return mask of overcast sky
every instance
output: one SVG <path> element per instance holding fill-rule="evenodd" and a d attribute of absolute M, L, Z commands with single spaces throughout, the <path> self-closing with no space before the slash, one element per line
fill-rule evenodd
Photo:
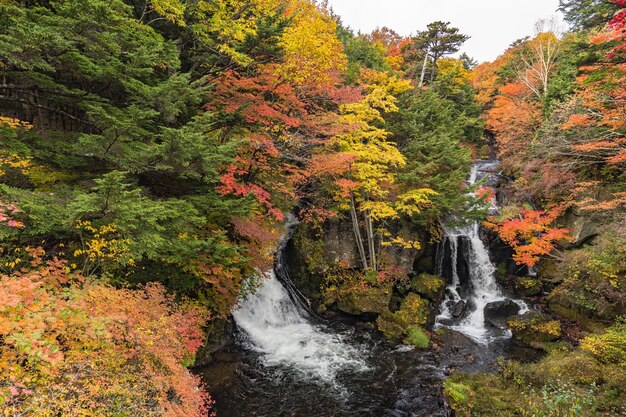
<path fill-rule="evenodd" d="M 462 32 L 472 37 L 464 46 L 463 50 L 479 61 L 492 61 L 503 52 L 515 40 L 534 34 L 534 25 L 537 20 L 557 15 L 558 0 L 329 0 L 330 5 L 336 14 L 340 15 L 344 23 L 353 29 L 368 33 L 377 27 L 388 26 L 402 35 L 408 35 L 424 29 L 428 23 L 438 20 L 449 21 L 454 26 L 460 28 Z"/>

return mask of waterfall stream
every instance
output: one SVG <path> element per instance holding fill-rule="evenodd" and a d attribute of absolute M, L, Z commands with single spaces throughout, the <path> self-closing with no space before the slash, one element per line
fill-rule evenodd
<path fill-rule="evenodd" d="M 347 343 L 345 334 L 333 332 L 321 323 L 317 323 L 309 312 L 310 306 L 290 281 L 283 263 L 284 247 L 297 223 L 293 216 L 289 214 L 286 224 L 286 231 L 279 245 L 274 269 L 266 273 L 259 288 L 240 302 L 239 306 L 233 311 L 233 317 L 238 327 L 245 332 L 244 343 L 248 348 L 260 353 L 263 361 L 268 366 L 284 366 L 291 367 L 298 372 L 323 382 L 334 384 L 338 373 L 345 370 L 362 371 L 369 369 L 358 346 Z"/>
<path fill-rule="evenodd" d="M 230 348 L 218 353 L 215 362 L 202 371 L 210 391 L 217 403 L 217 413 L 222 417 L 259 416 L 291 416 L 296 417 L 409 416 L 448 417 L 449 413 L 444 405 L 441 393 L 444 371 L 433 352 L 416 350 L 409 347 L 388 342 L 368 326 L 361 326 L 359 322 L 325 321 L 316 316 L 305 299 L 290 280 L 286 269 L 285 244 L 289 240 L 292 220 L 288 220 L 287 231 L 278 250 L 274 268 L 265 274 L 258 288 L 242 300 L 232 314 L 236 325 L 235 337 Z"/>
<path fill-rule="evenodd" d="M 496 269 L 489 257 L 489 251 L 480 236 L 480 224 L 475 221 L 470 224 L 462 227 L 445 227 L 442 250 L 449 246 L 451 279 L 448 284 L 446 291 L 446 296 L 441 307 L 441 312 L 436 319 L 436 327 L 444 326 L 460 332 L 480 343 L 486 343 L 498 337 L 510 337 L 510 331 L 498 332 L 486 325 L 484 310 L 489 303 L 506 300 L 508 298 L 496 282 Z M 472 168 L 468 182 L 470 186 L 489 174 L 497 165 L 496 161 L 478 161 Z M 467 264 L 468 285 L 464 286 L 459 275 L 459 259 L 463 259 Z M 520 308 L 520 315 L 529 310 L 522 300 L 513 300 Z M 439 274 L 443 276 L 444 254 L 439 259 Z M 464 314 L 454 310 L 461 303 L 465 310 Z M 491 201 L 492 209 L 496 209 L 495 199 Z M 464 247 L 464 253 L 459 252 L 460 247 Z"/>
<path fill-rule="evenodd" d="M 261 353 L 263 362 L 268 366 L 285 365 L 305 375 L 325 382 L 334 383 L 339 372 L 347 370 L 364 371 L 369 369 L 358 346 L 347 343 L 343 334 L 334 333 L 320 324 L 314 324 L 306 312 L 294 302 L 285 288 L 276 277 L 275 272 L 271 271 L 261 286 L 256 292 L 245 299 L 233 313 L 237 326 L 246 333 L 246 345 L 251 349 Z"/>

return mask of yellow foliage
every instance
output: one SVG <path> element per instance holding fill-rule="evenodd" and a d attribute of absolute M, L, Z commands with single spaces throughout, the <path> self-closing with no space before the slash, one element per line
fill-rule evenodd
<path fill-rule="evenodd" d="M 352 127 L 349 131 L 335 137 L 335 144 L 340 152 L 350 153 L 356 156 L 349 173 L 351 180 L 359 185 L 353 190 L 361 212 L 368 212 L 373 221 L 397 217 L 398 212 L 387 198 L 389 194 L 389 188 L 395 181 L 395 170 L 406 165 L 406 159 L 393 142 L 387 141 L 390 132 L 375 125 L 384 121 L 383 114 L 398 111 L 396 96 L 411 89 L 410 83 L 388 72 L 379 72 L 371 70 L 363 70 L 361 75 L 367 94 L 362 100 L 341 106 L 340 111 L 344 123 Z"/>
<path fill-rule="evenodd" d="M 130 240 L 116 238 L 117 231 L 117 227 L 113 224 L 104 225 L 99 227 L 94 227 L 90 221 L 77 221 L 76 228 L 86 235 L 81 237 L 82 246 L 74 251 L 73 256 L 78 257 L 84 256 L 86 259 L 86 265 L 90 265 L 96 267 L 101 263 L 107 261 L 114 261 L 122 265 L 134 266 L 135 262 L 130 255 Z"/>
<path fill-rule="evenodd" d="M 447 79 L 449 81 L 455 84 L 462 85 L 469 85 L 472 77 L 472 73 L 463 67 L 463 64 L 460 60 L 452 58 L 442 58 L 437 63 L 437 71 L 438 77 Z"/>
<path fill-rule="evenodd" d="M 399 196 L 396 205 L 396 210 L 410 216 L 421 213 L 423 208 L 432 204 L 432 202 L 429 197 L 439 195 L 436 191 L 426 188 L 418 189 L 412 190 Z"/>
<path fill-rule="evenodd" d="M 360 206 L 360 210 L 368 213 L 371 219 L 375 221 L 387 218 L 397 218 L 397 211 L 390 205 L 386 202 L 378 201 L 370 201 L 372 200 L 363 202 Z"/>
<path fill-rule="evenodd" d="M 5 171 L 2 170 L 2 167 L 8 167 L 16 169 L 26 175 L 28 174 L 31 167 L 32 163 L 30 158 L 25 158 L 17 154 L 0 154 L 0 176 L 5 175 Z"/>
<path fill-rule="evenodd" d="M 259 17 L 271 15 L 271 12 L 277 10 L 281 3 L 280 0 L 222 0 L 218 1 L 206 0 L 200 0 L 192 6 L 188 6 L 187 14 L 194 23 L 191 29 L 200 41 L 218 49 L 220 53 L 227 55 L 240 65 L 247 65 L 252 63 L 252 59 L 243 53 L 237 51 L 237 46 L 242 45 L 246 38 L 256 35 L 258 28 Z"/>
<path fill-rule="evenodd" d="M 403 238 L 398 236 L 389 241 L 382 242 L 382 246 L 397 246 L 404 249 L 411 249 L 420 250 L 422 246 L 419 241 L 407 240 Z"/>
<path fill-rule="evenodd" d="M 343 51 L 343 47 L 336 34 L 337 28 L 336 23 L 325 8 L 309 0 L 292 0 L 288 12 L 293 18 L 292 25 L 285 30 L 282 38 L 281 45 L 284 49 L 284 61 L 278 70 L 279 75 L 287 80 L 296 84 L 313 83 L 319 86 L 328 84 L 336 74 L 345 68 L 347 60 Z"/>
<path fill-rule="evenodd" d="M 14 118 L 2 116 L 0 116 L 0 126 L 5 125 L 9 127 L 9 128 L 18 129 L 24 129 L 29 130 L 33 127 L 30 123 Z"/>
<path fill-rule="evenodd" d="M 626 322 L 608 329 L 604 334 L 598 335 L 592 335 L 585 338 L 581 341 L 580 348 L 590 353 L 595 357 L 602 362 L 609 363 L 626 364 Z"/>
<path fill-rule="evenodd" d="M 185 4 L 178 0 L 151 0 L 150 3 L 154 12 L 163 17 L 169 21 L 177 24 L 180 26 L 185 26 L 184 14 L 185 10 Z"/>

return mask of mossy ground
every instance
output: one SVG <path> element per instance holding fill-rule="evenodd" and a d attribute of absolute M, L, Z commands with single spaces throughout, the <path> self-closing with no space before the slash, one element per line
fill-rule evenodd
<path fill-rule="evenodd" d="M 404 340 L 404 344 L 414 346 L 421 349 L 425 349 L 429 347 L 430 342 L 430 338 L 427 332 L 418 326 L 411 326 L 407 331 L 407 335 Z"/>
<path fill-rule="evenodd" d="M 553 351 L 537 363 L 527 364 L 511 361 L 501 361 L 499 374 L 454 374 L 444 383 L 444 393 L 448 403 L 455 411 L 457 416 L 472 416 L 491 417 L 512 416 L 529 417 L 533 416 L 568 417 L 623 416 L 626 411 L 626 366 L 607 366 L 588 352 L 579 349 L 572 351 Z"/>

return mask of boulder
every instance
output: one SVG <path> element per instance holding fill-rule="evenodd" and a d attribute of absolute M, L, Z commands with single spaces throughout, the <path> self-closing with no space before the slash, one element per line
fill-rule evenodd
<path fill-rule="evenodd" d="M 579 247 L 588 242 L 598 235 L 599 231 L 598 224 L 599 224 L 593 213 L 586 213 L 577 208 L 572 208 L 564 215 L 564 222 L 570 231 L 573 240 L 570 244 L 570 247 Z"/>
<path fill-rule="evenodd" d="M 429 338 L 427 333 L 422 327 L 427 323 L 430 315 L 429 302 L 425 299 L 414 293 L 410 293 L 403 302 L 400 309 L 394 313 L 388 310 L 384 312 L 378 317 L 376 321 L 378 329 L 390 340 L 399 340 L 404 336 L 403 342 L 421 348 L 427 347 L 429 343 Z"/>
<path fill-rule="evenodd" d="M 414 293 L 410 293 L 404 300 L 400 309 L 394 314 L 401 323 L 406 327 L 414 325 L 425 325 L 428 321 L 430 313 L 429 306 L 429 302 L 425 299 Z"/>
<path fill-rule="evenodd" d="M 505 299 L 505 300 L 488 303 L 484 309 L 484 318 L 485 322 L 499 329 L 506 329 L 507 327 L 506 323 L 509 318 L 518 314 L 520 310 L 520 306 L 510 299 Z"/>
<path fill-rule="evenodd" d="M 538 349 L 547 350 L 546 344 L 558 340 L 561 336 L 560 323 L 541 313 L 531 311 L 519 316 L 509 319 L 507 324 L 513 335 L 513 340 L 519 344 L 533 347 Z"/>
<path fill-rule="evenodd" d="M 411 290 L 433 302 L 438 303 L 442 299 L 445 288 L 445 282 L 443 278 L 438 276 L 423 273 L 411 279 L 410 286 Z"/>
<path fill-rule="evenodd" d="M 451 312 L 452 316 L 456 318 L 458 318 L 464 315 L 466 308 L 467 303 L 464 300 L 460 300 L 452 307 Z"/>
<path fill-rule="evenodd" d="M 392 296 L 392 287 L 389 285 L 378 287 L 372 287 L 368 286 L 364 288 L 355 288 L 350 291 L 342 291 L 337 298 L 337 308 L 342 312 L 357 316 L 371 314 L 381 314 L 387 310 Z"/>

